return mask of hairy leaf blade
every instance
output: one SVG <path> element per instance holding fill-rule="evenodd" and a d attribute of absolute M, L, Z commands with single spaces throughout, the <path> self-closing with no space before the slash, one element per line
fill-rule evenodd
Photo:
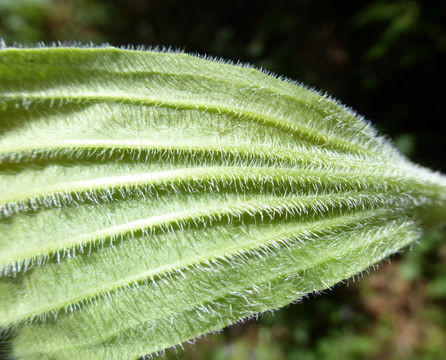
<path fill-rule="evenodd" d="M 369 125 L 346 108 L 311 91 L 254 70 L 179 54 L 103 49 L 56 48 L 52 49 L 8 49 L 0 51 L 0 236 L 0 266 L 4 275 L 0 279 L 0 325 L 17 331 L 12 345 L 16 357 L 39 358 L 134 358 L 159 351 L 254 314 L 280 307 L 309 293 L 323 290 L 365 269 L 417 239 L 422 228 L 444 222 L 446 201 L 444 177 L 411 164 L 375 133 Z"/>

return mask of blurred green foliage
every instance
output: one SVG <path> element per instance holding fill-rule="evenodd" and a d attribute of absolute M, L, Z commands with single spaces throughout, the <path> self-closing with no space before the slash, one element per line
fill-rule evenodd
<path fill-rule="evenodd" d="M 124 0 L 0 0 L 0 36 L 8 46 L 17 43 L 28 45 L 56 42 L 108 43 L 118 46 L 133 44 L 154 47 L 168 47 L 250 63 L 326 91 L 370 119 L 379 130 L 391 137 L 401 151 L 416 162 L 446 172 L 443 122 L 446 117 L 442 87 L 445 81 L 446 29 L 446 3 L 442 1 L 402 0 L 386 1 L 361 1 L 297 0 L 242 2 L 238 1 Z M 402 256 L 394 256 L 391 265 L 383 263 L 378 271 L 346 286 L 340 285 L 322 295 L 312 297 L 275 313 L 231 327 L 179 352 L 168 351 L 168 359 L 309 359 L 445 359 L 446 352 L 446 245 L 444 229 L 429 233 Z"/>

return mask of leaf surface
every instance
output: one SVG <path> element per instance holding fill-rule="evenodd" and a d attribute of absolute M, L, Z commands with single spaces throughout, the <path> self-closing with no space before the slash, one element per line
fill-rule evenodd
<path fill-rule="evenodd" d="M 132 359 L 150 355 L 254 315 L 283 306 L 310 293 L 319 292 L 370 267 L 419 238 L 423 229 L 446 222 L 446 182 L 443 176 L 408 162 L 361 117 L 333 100 L 305 88 L 254 69 L 181 54 L 123 50 L 112 48 L 60 48 L 16 49 L 0 49 L 0 299 L 0 325 L 12 333 L 12 352 L 17 358 L 40 359 Z"/>

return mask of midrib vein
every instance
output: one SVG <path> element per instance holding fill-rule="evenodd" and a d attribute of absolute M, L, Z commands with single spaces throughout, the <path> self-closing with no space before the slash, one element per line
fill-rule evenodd
<path fill-rule="evenodd" d="M 19 205 L 29 201 L 44 200 L 48 197 L 54 200 L 54 196 L 60 200 L 65 196 L 72 194 L 77 195 L 90 192 L 136 188 L 142 186 L 154 186 L 171 184 L 186 185 L 193 183 L 197 186 L 209 184 L 214 186 L 219 185 L 235 184 L 234 182 L 246 183 L 250 181 L 255 181 L 265 185 L 274 181 L 280 183 L 293 183 L 298 184 L 303 182 L 307 185 L 315 184 L 319 185 L 330 184 L 338 188 L 345 186 L 352 188 L 365 189 L 371 186 L 375 189 L 382 187 L 387 191 L 394 188 L 399 190 L 398 183 L 401 187 L 398 177 L 382 174 L 373 174 L 366 176 L 353 175 L 347 171 L 342 171 L 302 168 L 297 169 L 287 168 L 275 168 L 266 166 L 211 166 L 207 167 L 194 167 L 135 174 L 112 176 L 79 181 L 58 183 L 47 187 L 37 188 L 27 192 L 4 195 L 0 199 L 0 209 L 6 209 L 14 204 Z M 416 178 L 404 179 L 415 186 L 421 186 Z"/>
<path fill-rule="evenodd" d="M 43 256 L 47 254 L 56 254 L 60 249 L 73 248 L 77 246 L 85 246 L 112 239 L 128 234 L 150 229 L 155 230 L 171 225 L 179 227 L 193 224 L 196 228 L 203 221 L 210 223 L 220 221 L 224 218 L 238 218 L 243 215 L 252 217 L 263 214 L 267 217 L 288 214 L 292 216 L 298 216 L 312 214 L 316 215 L 320 212 L 328 211 L 333 208 L 348 207 L 352 201 L 352 197 L 356 196 L 357 205 L 369 206 L 372 202 L 377 202 L 381 205 L 387 205 L 393 202 L 392 197 L 378 201 L 373 195 L 362 194 L 362 196 L 352 193 L 346 192 L 338 194 L 276 197 L 265 197 L 258 200 L 234 200 L 215 206 L 166 213 L 109 227 L 104 229 L 65 238 L 63 242 L 59 241 L 36 248 L 19 249 L 19 256 L 10 252 L 10 260 L 3 259 L 3 265 L 5 269 L 11 265 L 24 260 Z"/>

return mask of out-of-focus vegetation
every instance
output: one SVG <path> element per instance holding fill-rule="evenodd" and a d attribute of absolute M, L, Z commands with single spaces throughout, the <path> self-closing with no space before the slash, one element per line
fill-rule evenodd
<path fill-rule="evenodd" d="M 446 41 L 446 3 L 442 1 L 403 0 L 387 1 L 347 1 L 343 2 L 299 0 L 241 2 L 222 1 L 140 0 L 1 0 L 0 5 L 0 36 L 8 46 L 17 43 L 33 46 L 36 42 L 75 41 L 98 44 L 162 46 L 252 63 L 327 92 L 364 115 L 393 140 L 400 150 L 416 162 L 446 172 L 446 164 L 443 123 L 446 118 L 444 96 Z M 228 329 L 178 353 L 168 352 L 168 358 L 205 359 L 444 359 L 446 355 L 446 245 L 444 228 L 427 235 L 402 256 L 393 257 L 391 264 L 382 264 L 378 270 L 347 286 L 341 285 L 332 290 L 270 315 Z"/>

